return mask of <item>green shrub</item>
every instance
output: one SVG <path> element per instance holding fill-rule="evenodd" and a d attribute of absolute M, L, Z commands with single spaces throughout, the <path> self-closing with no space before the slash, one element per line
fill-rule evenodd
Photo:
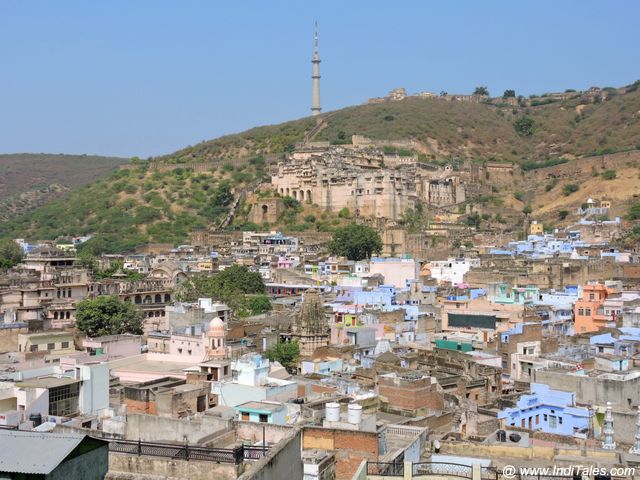
<path fill-rule="evenodd" d="M 516 131 L 519 136 L 526 137 L 532 136 L 535 130 L 535 122 L 530 116 L 524 116 L 517 119 L 514 123 L 514 127 Z"/>
<path fill-rule="evenodd" d="M 338 212 L 338 217 L 341 218 L 347 219 L 351 218 L 351 214 L 349 209 L 345 207 Z"/>
<path fill-rule="evenodd" d="M 615 170 L 606 170 L 606 171 L 602 173 L 602 178 L 606 180 L 612 180 L 616 178 L 617 174 Z"/>
<path fill-rule="evenodd" d="M 570 184 L 565 184 L 563 187 L 563 194 L 564 196 L 568 196 L 578 191 L 580 187 L 579 186 L 578 184 L 568 183 Z"/>

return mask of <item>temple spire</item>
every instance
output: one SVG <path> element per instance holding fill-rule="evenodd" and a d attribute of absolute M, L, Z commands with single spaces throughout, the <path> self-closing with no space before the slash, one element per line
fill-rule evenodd
<path fill-rule="evenodd" d="M 318 34 L 317 21 L 315 22 L 314 37 L 314 50 L 312 62 L 313 66 L 312 82 L 313 88 L 311 112 L 312 110 L 312 115 L 318 115 L 321 113 L 320 98 L 320 62 L 321 62 L 318 51 Z"/>

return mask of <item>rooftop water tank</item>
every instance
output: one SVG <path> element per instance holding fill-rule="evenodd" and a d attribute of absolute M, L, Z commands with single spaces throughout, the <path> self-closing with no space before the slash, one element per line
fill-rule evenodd
<path fill-rule="evenodd" d="M 331 421 L 336 422 L 340 420 L 340 403 L 330 402 L 325 405 L 325 416 L 327 421 Z"/>
<path fill-rule="evenodd" d="M 358 404 L 352 403 L 348 405 L 348 422 L 355 425 L 359 425 L 362 420 L 362 406 Z"/>

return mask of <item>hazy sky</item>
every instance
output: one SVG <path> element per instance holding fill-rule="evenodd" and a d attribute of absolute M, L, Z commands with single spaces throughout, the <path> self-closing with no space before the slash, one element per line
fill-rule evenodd
<path fill-rule="evenodd" d="M 476 85 L 487 85 L 493 95 L 510 88 L 524 95 L 575 88 L 624 85 L 640 78 L 640 1 L 555 0 L 455 1 L 266 1 L 116 0 L 102 1 L 0 0 L 0 152 L 90 153 L 142 157 L 166 153 L 191 144 L 255 126 L 303 117 L 310 113 L 313 21 L 317 19 L 320 27 L 321 94 L 324 111 L 360 103 L 402 85 L 410 92 L 420 91 L 470 93 Z"/>

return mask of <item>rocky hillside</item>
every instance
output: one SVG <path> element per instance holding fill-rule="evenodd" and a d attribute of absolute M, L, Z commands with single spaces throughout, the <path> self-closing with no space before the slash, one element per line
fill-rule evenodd
<path fill-rule="evenodd" d="M 231 229 L 284 228 L 289 231 L 328 231 L 350 219 L 322 212 L 312 205 L 301 205 L 288 198 L 287 209 L 277 225 L 257 226 L 248 222 L 249 199 L 269 194 L 267 185 L 260 188 L 261 182 L 268 182 L 268 160 L 292 149 L 296 142 L 306 138 L 346 144 L 354 133 L 383 141 L 412 140 L 412 148 L 423 161 L 450 162 L 460 165 L 460 159 L 470 159 L 483 170 L 477 192 L 468 202 L 482 207 L 483 224 L 499 228 L 517 227 L 525 212 L 549 225 L 562 226 L 572 221 L 573 212 L 590 196 L 600 198 L 608 195 L 615 204 L 612 214 L 625 214 L 638 191 L 637 183 L 640 161 L 636 158 L 640 145 L 640 91 L 637 83 L 620 89 L 603 89 L 602 97 L 569 92 L 563 99 L 540 97 L 528 106 L 450 101 L 439 98 L 408 98 L 404 100 L 352 107 L 323 115 L 319 125 L 316 118 L 306 118 L 274 126 L 260 127 L 200 144 L 148 162 L 137 162 L 111 173 L 108 177 L 75 190 L 28 213 L 0 223 L 0 237 L 25 237 L 37 240 L 94 233 L 89 246 L 97 252 L 117 252 L 148 242 L 180 243 L 188 240 L 188 233 L 194 228 L 216 225 Z M 504 179 L 489 173 L 486 167 L 488 161 L 511 161 L 517 164 L 513 173 Z M 415 219 L 416 212 L 411 212 L 414 229 L 433 218 Z M 612 156 L 617 160 L 603 162 L 601 153 L 630 152 Z M 224 222 L 232 209 L 235 221 L 228 225 Z"/>
<path fill-rule="evenodd" d="M 562 99 L 550 95 L 521 101 L 524 106 L 512 106 L 498 99 L 485 103 L 450 101 L 437 97 L 428 98 L 410 97 L 403 100 L 356 106 L 321 115 L 324 122 L 314 139 L 346 144 L 356 134 L 379 140 L 413 140 L 419 143 L 418 150 L 429 159 L 444 160 L 452 158 L 492 159 L 517 162 L 542 160 L 561 157 L 570 158 L 587 155 L 633 149 L 640 147 L 640 81 L 619 89 L 605 88 L 598 94 L 567 92 Z M 316 118 L 305 118 L 278 125 L 259 127 L 238 134 L 225 136 L 189 147 L 161 158 L 162 161 L 177 162 L 183 161 L 229 159 L 259 153 L 279 153 L 292 148 L 295 143 L 303 140 L 316 124 Z"/>
<path fill-rule="evenodd" d="M 121 158 L 85 155 L 21 154 L 5 154 L 0 156 L 0 221 L 9 219 L 14 216 L 28 211 L 63 195 L 71 189 L 93 182 L 103 177 L 128 160 Z"/>

